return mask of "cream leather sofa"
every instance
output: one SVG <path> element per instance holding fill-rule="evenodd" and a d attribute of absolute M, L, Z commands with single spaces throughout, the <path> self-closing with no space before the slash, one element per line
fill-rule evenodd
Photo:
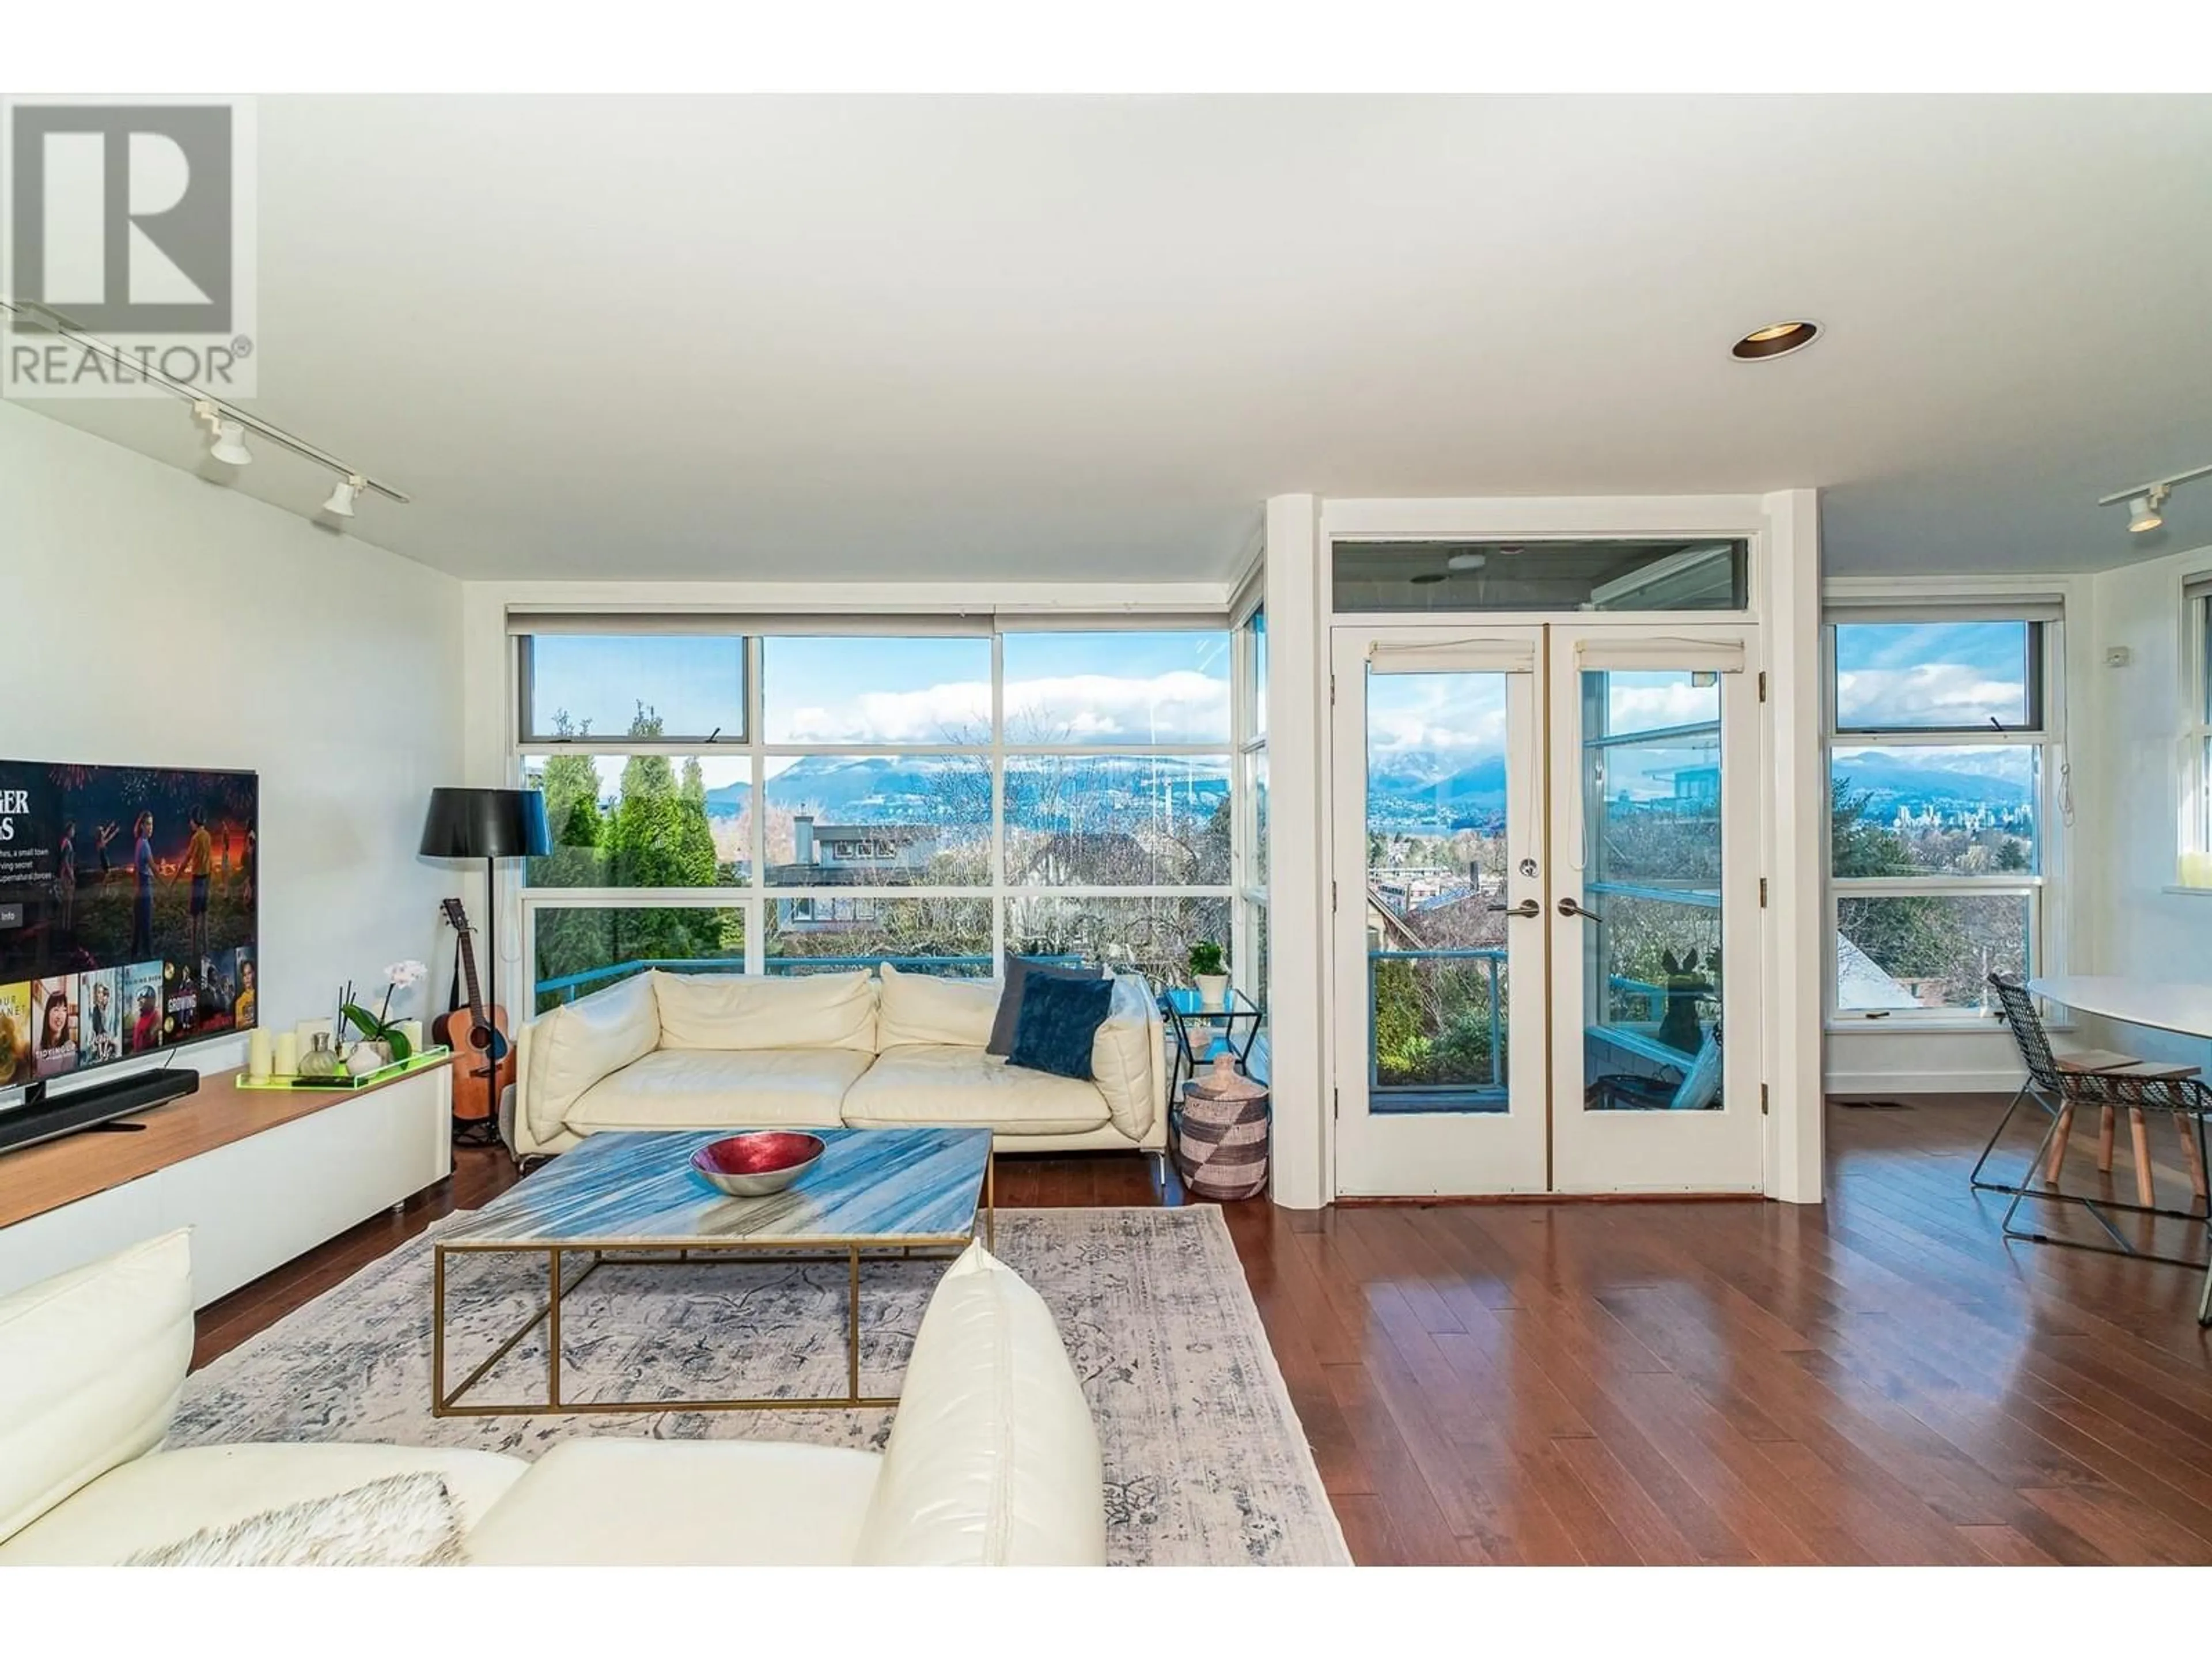
<path fill-rule="evenodd" d="M 902 972 L 886 963 L 878 977 L 864 971 L 779 977 L 647 971 L 546 1013 L 521 1031 L 509 1139 L 518 1155 L 560 1152 L 594 1132 L 717 1127 L 924 1125 L 991 1127 L 998 1151 L 1161 1148 L 1166 1144 L 1163 1034 L 1156 1003 L 1141 977 L 1116 976 L 1110 1015 L 1092 1047 L 1093 1080 L 1075 1080 L 1016 1066 L 985 1052 L 1000 991 L 998 982 Z"/>
<path fill-rule="evenodd" d="M 0 1300 L 0 1565 L 109 1564 L 284 1506 L 349 1492 L 389 1476 L 428 1470 L 440 1474 L 466 1528 L 465 1554 L 476 1565 L 1103 1565 L 1105 1547 L 1102 1470 L 1093 1421 L 1049 1313 L 1033 1291 L 977 1245 L 947 1270 L 918 1330 L 890 1438 L 884 1454 L 786 1443 L 581 1439 L 562 1443 L 534 1463 L 482 1451 L 325 1443 L 246 1444 L 160 1450 L 190 1359 L 193 1328 L 188 1235 L 177 1231 Z"/>

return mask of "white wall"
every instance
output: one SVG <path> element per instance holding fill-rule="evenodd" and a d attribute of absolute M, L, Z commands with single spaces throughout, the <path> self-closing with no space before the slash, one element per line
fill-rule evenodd
<path fill-rule="evenodd" d="M 439 896 L 462 890 L 452 869 L 415 855 L 430 787 L 461 781 L 461 586 L 456 580 L 29 411 L 0 404 L 0 600 L 6 619 L 4 696 L 0 696 L 0 753 L 13 758 L 254 770 L 260 774 L 260 1007 L 263 1024 L 279 1027 L 331 1009 L 341 981 L 368 981 L 403 956 L 440 961 Z M 188 1050 L 203 1070 L 238 1062 L 243 1040 Z M 319 496 L 325 481 L 307 476 L 301 494 Z"/>
<path fill-rule="evenodd" d="M 2184 715 L 2184 584 L 2212 572 L 2212 546 L 2100 574 L 2092 583 L 2097 665 L 2087 700 L 2094 741 L 2077 745 L 2075 789 L 2088 855 L 2080 861 L 2094 927 L 2077 971 L 2212 982 L 2212 894 L 2175 892 L 2180 802 L 2177 769 Z M 2212 1066 L 2203 1042 L 2089 1021 L 2089 1038 L 2148 1058 Z M 2102 658 L 2111 647 L 2126 647 L 2131 658 L 2125 666 L 2106 666 Z"/>

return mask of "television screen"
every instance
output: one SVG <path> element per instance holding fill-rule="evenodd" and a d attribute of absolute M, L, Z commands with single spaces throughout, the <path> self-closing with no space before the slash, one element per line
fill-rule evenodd
<path fill-rule="evenodd" d="M 0 761 L 0 1087 L 53 1082 L 121 1060 L 246 1029 L 255 1024 L 258 955 L 258 779 L 253 774 Z"/>

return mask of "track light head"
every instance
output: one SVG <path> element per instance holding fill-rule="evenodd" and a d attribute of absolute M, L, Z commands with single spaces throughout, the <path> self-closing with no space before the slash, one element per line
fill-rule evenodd
<path fill-rule="evenodd" d="M 356 515 L 356 503 L 361 492 L 366 487 L 366 478 L 361 474 L 349 474 L 339 481 L 323 506 L 322 511 L 335 516 L 349 519 Z"/>
<path fill-rule="evenodd" d="M 2145 533 L 2160 528 L 2164 521 L 2160 509 L 2170 491 L 2166 486 L 2157 486 L 2132 499 L 2129 504 L 2130 520 L 2128 529 L 2132 533 Z"/>
<path fill-rule="evenodd" d="M 214 425 L 214 434 L 209 453 L 216 460 L 233 466 L 243 466 L 250 464 L 253 459 L 245 442 L 245 427 L 236 420 L 217 420 Z"/>

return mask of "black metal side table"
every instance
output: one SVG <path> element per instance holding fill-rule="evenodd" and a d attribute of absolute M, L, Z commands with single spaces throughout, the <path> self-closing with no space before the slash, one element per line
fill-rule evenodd
<path fill-rule="evenodd" d="M 1247 1073 L 1247 1062 L 1261 1026 L 1262 1011 L 1252 998 L 1231 988 L 1223 1006 L 1206 1006 L 1197 988 L 1176 987 L 1161 991 L 1157 1002 L 1176 1046 L 1167 1097 L 1172 1104 L 1180 1101 L 1182 1081 L 1195 1077 L 1218 1042 L 1226 1047 L 1240 1073 Z M 1197 1032 L 1204 1031 L 1202 1052 Z M 1243 1029 L 1243 1042 L 1238 1042 L 1239 1027 Z"/>

